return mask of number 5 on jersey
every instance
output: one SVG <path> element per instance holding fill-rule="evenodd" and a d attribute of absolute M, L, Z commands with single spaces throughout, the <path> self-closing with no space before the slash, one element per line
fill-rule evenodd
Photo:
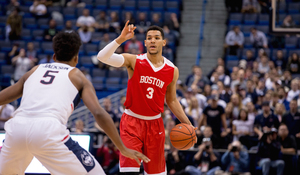
<path fill-rule="evenodd" d="M 49 81 L 41 80 L 40 83 L 47 85 L 52 84 L 53 81 L 55 77 L 55 75 L 51 75 L 50 73 L 57 73 L 60 71 L 52 71 L 48 70 L 44 75 L 43 77 L 46 78 L 50 77 Z"/>
<path fill-rule="evenodd" d="M 154 89 L 150 87 L 148 89 L 147 87 L 148 94 L 146 94 L 146 96 L 148 99 L 152 99 L 153 97 Z"/>

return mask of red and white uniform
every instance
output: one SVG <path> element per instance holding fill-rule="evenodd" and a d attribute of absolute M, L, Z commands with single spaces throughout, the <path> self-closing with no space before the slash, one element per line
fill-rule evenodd
<path fill-rule="evenodd" d="M 164 139 L 165 139 L 163 122 L 161 115 L 164 109 L 164 101 L 168 85 L 173 81 L 174 71 L 174 64 L 164 57 L 164 64 L 156 69 L 147 57 L 147 54 L 137 55 L 134 71 L 132 78 L 128 80 L 128 85 L 125 105 L 126 109 L 121 119 L 120 130 L 120 134 L 123 141 L 127 147 L 141 152 L 152 160 L 148 163 L 144 163 L 145 174 L 160 174 L 158 175 L 166 174 L 165 168 L 164 147 Z M 139 166 L 135 161 L 120 155 L 120 172 L 139 172 Z"/>

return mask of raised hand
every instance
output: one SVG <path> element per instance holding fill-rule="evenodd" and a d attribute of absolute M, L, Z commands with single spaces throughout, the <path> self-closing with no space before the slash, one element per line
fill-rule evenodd
<path fill-rule="evenodd" d="M 120 44 L 126 41 L 127 40 L 131 39 L 134 35 L 134 30 L 137 28 L 132 24 L 129 25 L 129 20 L 128 20 L 125 25 L 120 35 L 116 40 L 117 43 Z"/>
<path fill-rule="evenodd" d="M 141 163 L 139 159 L 144 160 L 142 161 L 146 163 L 150 162 L 150 159 L 143 154 L 137 151 L 130 149 L 126 148 L 125 150 L 120 153 L 126 157 L 136 160 L 136 161 L 140 166 L 141 164 Z"/>

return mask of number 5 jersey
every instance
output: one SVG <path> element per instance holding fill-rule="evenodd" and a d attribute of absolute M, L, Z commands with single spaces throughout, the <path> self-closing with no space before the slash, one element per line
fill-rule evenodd
<path fill-rule="evenodd" d="M 23 91 L 23 95 L 20 106 L 14 114 L 14 116 L 29 117 L 53 117 L 58 119 L 61 123 L 65 125 L 74 108 L 80 101 L 80 96 L 78 91 L 69 78 L 69 72 L 74 68 L 66 64 L 60 63 L 50 63 L 48 64 L 43 64 L 39 65 L 37 69 L 30 75 L 24 84 Z"/>
<path fill-rule="evenodd" d="M 163 65 L 157 68 L 153 66 L 153 65 L 147 57 L 146 53 L 137 56 L 136 62 L 133 75 L 128 81 L 126 100 L 124 104 L 126 108 L 125 113 L 140 118 L 147 117 L 160 116 L 164 109 L 164 102 L 167 89 L 168 85 L 172 82 L 174 74 L 174 64 L 170 61 L 164 57 L 164 61 Z"/>

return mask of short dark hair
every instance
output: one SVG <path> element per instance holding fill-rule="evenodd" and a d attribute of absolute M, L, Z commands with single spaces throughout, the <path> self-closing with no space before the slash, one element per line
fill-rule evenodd
<path fill-rule="evenodd" d="M 155 26 L 150 26 L 147 30 L 146 35 L 147 37 L 147 33 L 151 30 L 161 31 L 160 32 L 162 37 L 164 40 L 164 33 L 162 28 L 158 26 L 153 25 Z"/>
<path fill-rule="evenodd" d="M 77 55 L 79 53 L 79 49 L 81 45 L 81 40 L 79 36 L 76 32 L 72 31 L 73 32 L 59 32 L 58 35 L 57 33 L 53 39 L 53 46 L 54 52 L 58 61 L 71 61 L 73 57 Z"/>

